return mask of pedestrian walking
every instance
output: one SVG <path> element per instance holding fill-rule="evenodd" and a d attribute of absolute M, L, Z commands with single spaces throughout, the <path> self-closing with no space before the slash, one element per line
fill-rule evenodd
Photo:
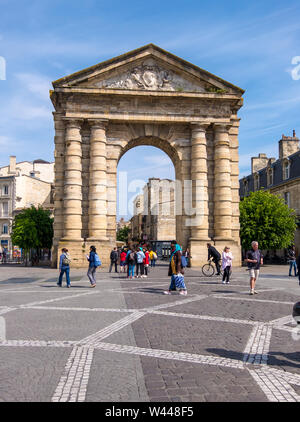
<path fill-rule="evenodd" d="M 187 295 L 187 289 L 184 280 L 184 270 L 182 266 L 182 248 L 178 245 L 176 240 L 171 241 L 171 252 L 169 268 L 168 275 L 171 276 L 171 282 L 168 291 L 164 291 L 164 294 L 170 295 L 172 291 L 179 289 L 179 294 L 183 295 Z"/>
<path fill-rule="evenodd" d="M 94 288 L 96 285 L 96 271 L 97 267 L 101 265 L 101 262 L 99 257 L 97 253 L 96 254 L 96 250 L 95 246 L 91 246 L 90 249 L 90 254 L 86 256 L 89 262 L 89 265 L 87 274 L 91 284 L 91 288 Z"/>
<path fill-rule="evenodd" d="M 294 268 L 294 275 L 296 278 L 297 274 L 297 268 L 296 255 L 295 246 L 293 245 L 288 251 L 288 258 L 290 266 L 289 269 L 289 276 L 292 276 L 292 271 Z"/>
<path fill-rule="evenodd" d="M 60 274 L 59 277 L 57 284 L 60 287 L 62 287 L 62 283 L 63 275 L 66 274 L 66 278 L 67 288 L 71 288 L 70 281 L 70 267 L 71 259 L 69 254 L 68 253 L 68 249 L 64 248 L 60 251 L 62 252 L 60 256 L 59 267 Z"/>
<path fill-rule="evenodd" d="M 263 256 L 261 252 L 258 248 L 258 241 L 254 241 L 250 244 L 252 245 L 252 249 L 247 252 L 245 261 L 247 262 L 249 271 L 250 271 L 250 295 L 257 294 L 259 293 L 255 290 L 255 285 L 257 280 L 259 276 L 260 267 L 263 263 Z"/>
<path fill-rule="evenodd" d="M 146 248 L 143 250 L 145 257 L 143 262 L 144 266 L 144 273 L 143 277 L 147 278 L 148 277 L 149 267 L 149 252 Z"/>
<path fill-rule="evenodd" d="M 229 284 L 230 274 L 232 266 L 233 255 L 232 254 L 229 247 L 225 246 L 224 251 L 222 253 L 222 262 L 223 278 L 222 283 L 225 284 Z"/>
<path fill-rule="evenodd" d="M 115 268 L 115 272 L 118 273 L 117 262 L 118 264 L 118 254 L 116 246 L 111 252 L 110 257 L 110 262 L 111 260 L 109 271 L 111 273 L 113 265 Z"/>
<path fill-rule="evenodd" d="M 208 260 L 210 260 L 210 258 L 214 258 L 212 259 L 216 266 L 217 271 L 216 275 L 220 275 L 220 264 L 219 262 L 221 258 L 221 254 L 216 250 L 217 249 L 210 244 L 212 243 L 207 243 L 208 253 Z"/>
<path fill-rule="evenodd" d="M 143 277 L 144 273 L 144 263 L 145 255 L 142 247 L 138 247 L 136 253 L 136 278 L 139 278 Z"/>

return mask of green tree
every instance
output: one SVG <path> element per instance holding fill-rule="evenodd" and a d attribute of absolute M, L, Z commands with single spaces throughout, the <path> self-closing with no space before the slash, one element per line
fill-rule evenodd
<path fill-rule="evenodd" d="M 117 232 L 117 239 L 118 241 L 122 241 L 126 243 L 127 243 L 129 234 L 130 232 L 130 228 L 126 226 L 122 228 Z"/>
<path fill-rule="evenodd" d="M 28 254 L 31 249 L 37 249 L 37 256 L 39 257 L 40 249 L 45 248 L 49 249 L 52 247 L 53 231 L 53 218 L 50 217 L 50 210 L 45 210 L 41 207 L 37 208 L 33 206 L 31 208 L 25 209 L 15 216 L 13 223 L 11 236 L 13 244 L 18 246 L 24 250 L 25 254 L 26 266 Z"/>
<path fill-rule="evenodd" d="M 294 240 L 294 236 L 296 228 L 296 218 L 295 211 L 289 208 L 285 203 L 283 199 L 278 196 L 262 190 L 251 193 L 240 202 L 240 229 L 241 241 L 243 249 L 248 249 L 251 245 L 252 240 L 258 241 L 260 249 L 279 249 L 286 248 L 292 244 Z"/>

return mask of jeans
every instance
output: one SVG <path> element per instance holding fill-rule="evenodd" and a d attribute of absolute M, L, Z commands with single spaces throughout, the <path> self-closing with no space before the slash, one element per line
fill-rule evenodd
<path fill-rule="evenodd" d="M 95 272 L 96 274 L 96 267 L 89 267 L 87 275 L 88 275 L 91 285 L 95 285 L 96 283 Z"/>
<path fill-rule="evenodd" d="M 140 272 L 140 275 L 144 275 L 144 264 L 142 263 L 137 263 L 136 266 L 137 267 L 136 270 L 136 275 L 138 276 Z"/>
<path fill-rule="evenodd" d="M 156 261 L 155 259 L 151 259 L 151 267 L 155 267 Z"/>
<path fill-rule="evenodd" d="M 59 278 L 58 284 L 62 285 L 62 279 L 65 272 L 66 274 L 66 279 L 67 285 L 70 285 L 70 269 L 69 265 L 67 266 L 62 266 L 61 269 L 60 273 Z"/>
<path fill-rule="evenodd" d="M 224 270 L 223 277 L 223 281 L 227 280 L 226 281 L 228 284 L 229 282 L 230 274 L 231 266 L 226 266 Z"/>
<path fill-rule="evenodd" d="M 296 261 L 290 261 L 289 276 L 291 276 L 292 270 L 293 267 L 294 269 L 294 274 L 296 277 L 297 273 L 297 268 Z"/>
<path fill-rule="evenodd" d="M 116 274 L 118 271 L 117 264 L 117 260 L 116 262 L 112 261 L 111 260 L 110 269 L 109 267 L 109 272 L 113 271 L 112 270 L 113 264 L 115 266 L 115 270 Z"/>
<path fill-rule="evenodd" d="M 134 277 L 134 271 L 135 265 L 133 264 L 134 265 L 129 264 L 128 267 L 128 276 L 130 276 Z"/>

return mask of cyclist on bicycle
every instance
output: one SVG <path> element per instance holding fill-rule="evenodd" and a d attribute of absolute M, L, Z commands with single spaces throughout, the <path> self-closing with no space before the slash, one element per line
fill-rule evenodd
<path fill-rule="evenodd" d="M 209 261 L 211 257 L 216 266 L 217 271 L 216 275 L 220 275 L 220 264 L 219 262 L 221 258 L 221 254 L 216 250 L 217 249 L 210 244 L 212 243 L 207 243 L 208 253 L 208 259 Z"/>

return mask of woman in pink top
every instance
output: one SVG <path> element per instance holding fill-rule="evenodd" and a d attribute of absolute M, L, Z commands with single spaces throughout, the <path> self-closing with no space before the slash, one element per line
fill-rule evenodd
<path fill-rule="evenodd" d="M 225 247 L 223 252 L 222 255 L 222 260 L 223 280 L 223 284 L 229 284 L 230 271 L 231 271 L 233 256 L 231 252 L 229 247 Z"/>

